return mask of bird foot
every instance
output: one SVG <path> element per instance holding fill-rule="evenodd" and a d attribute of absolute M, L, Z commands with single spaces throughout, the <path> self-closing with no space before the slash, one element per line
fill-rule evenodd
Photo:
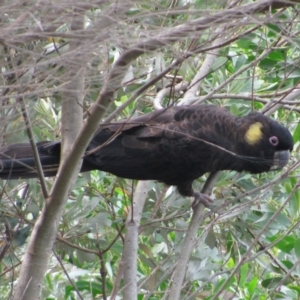
<path fill-rule="evenodd" d="M 194 200 L 192 204 L 192 208 L 193 208 L 200 203 L 202 203 L 205 207 L 210 208 L 211 204 L 213 203 L 213 199 L 207 195 L 199 192 L 194 192 Z"/>

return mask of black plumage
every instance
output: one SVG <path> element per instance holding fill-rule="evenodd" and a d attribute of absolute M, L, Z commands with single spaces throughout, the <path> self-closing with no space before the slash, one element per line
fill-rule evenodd
<path fill-rule="evenodd" d="M 83 161 L 81 171 L 100 170 L 109 172 L 119 177 L 142 180 L 157 180 L 170 185 L 175 185 L 183 196 L 197 196 L 192 187 L 193 181 L 206 173 L 221 170 L 235 170 L 239 172 L 261 173 L 275 169 L 280 169 L 287 164 L 293 145 L 292 136 L 288 130 L 277 122 L 259 113 L 252 113 L 243 117 L 236 117 L 224 109 L 213 105 L 196 105 L 188 106 L 169 107 L 158 111 L 125 121 L 121 121 L 100 126 L 87 148 Z M 7 147 L 1 151 L 0 156 L 1 167 L 0 178 L 8 179 L 37 177 L 34 158 L 29 144 L 15 144 Z M 60 158 L 60 141 L 55 142 L 41 142 L 37 144 L 45 176 L 52 176 L 56 174 Z"/>

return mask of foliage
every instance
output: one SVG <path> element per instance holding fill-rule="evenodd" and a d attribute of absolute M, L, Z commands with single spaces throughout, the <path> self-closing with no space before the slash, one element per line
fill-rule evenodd
<path fill-rule="evenodd" d="M 153 101 L 160 91 L 180 83 L 191 83 L 214 48 L 220 49 L 210 69 L 200 80 L 201 84 L 192 100 L 223 106 L 237 116 L 257 110 L 268 112 L 292 131 L 295 144 L 294 154 L 289 165 L 282 173 L 274 172 L 259 175 L 239 174 L 223 171 L 213 189 L 214 204 L 211 211 L 206 211 L 205 219 L 199 226 L 198 235 L 187 267 L 180 299 L 232 299 L 299 299 L 300 244 L 299 221 L 300 206 L 298 153 L 300 137 L 298 87 L 300 82 L 298 33 L 299 29 L 299 6 L 295 5 L 267 11 L 220 24 L 216 21 L 201 31 L 190 31 L 172 42 L 166 42 L 163 48 L 149 51 L 131 63 L 121 87 L 115 90 L 115 98 L 107 112 L 106 117 L 129 100 L 134 99 L 119 113 L 118 118 L 126 118 L 153 111 Z M 2 50 L 1 106 L 0 111 L 2 124 L 1 145 L 28 141 L 18 97 L 24 97 L 35 141 L 60 139 L 61 104 L 65 85 L 69 79 L 69 67 L 71 63 L 81 68 L 85 64 L 84 117 L 90 115 L 88 110 L 97 99 L 101 90 L 109 78 L 109 73 L 122 53 L 133 45 L 161 35 L 171 29 L 210 14 L 230 10 L 226 1 L 165 1 L 133 3 L 126 13 L 110 18 L 111 7 L 105 1 L 73 4 L 59 3 L 30 8 L 29 0 L 23 13 L 16 0 L 1 4 L 1 12 L 7 11 L 1 21 L 3 28 Z M 47 271 L 43 282 L 42 299 L 105 299 L 117 289 L 116 299 L 121 299 L 123 284 L 121 279 L 125 226 L 137 182 L 121 179 L 101 171 L 94 171 L 89 174 L 80 174 L 68 197 Z M 193 213 L 189 199 L 181 198 L 173 188 L 154 182 L 150 186 L 142 216 L 139 234 L 137 279 L 138 283 L 138 299 L 165 299 L 173 280 L 172 274 L 185 246 L 183 242 Z M 38 180 L 1 181 L 1 184 L 0 293 L 4 299 L 9 299 L 17 282 L 24 253 L 35 222 L 40 215 L 45 202 Z M 181 102 L 186 89 L 178 92 L 168 91 L 161 100 L 163 107 Z M 70 16 L 76 18 L 76 13 L 85 15 L 85 30 L 72 31 Z M 79 50 L 85 53 L 83 59 L 69 49 L 70 43 L 81 39 L 85 41 Z M 206 178 L 200 178 L 195 185 L 200 190 Z M 173 63 L 174 65 L 165 76 L 158 76 Z M 47 187 L 49 191 L 55 179 L 47 178 Z M 223 39 L 217 47 L 212 45 L 219 38 Z M 251 1 L 240 1 L 237 8 Z M 150 80 L 154 81 L 140 92 Z"/>

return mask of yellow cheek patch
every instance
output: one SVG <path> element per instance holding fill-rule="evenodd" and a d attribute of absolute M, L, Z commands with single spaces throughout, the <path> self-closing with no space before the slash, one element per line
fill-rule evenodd
<path fill-rule="evenodd" d="M 246 132 L 245 137 L 246 142 L 251 145 L 253 145 L 259 142 L 261 139 L 263 135 L 261 128 L 263 127 L 262 123 L 258 122 L 252 124 Z"/>

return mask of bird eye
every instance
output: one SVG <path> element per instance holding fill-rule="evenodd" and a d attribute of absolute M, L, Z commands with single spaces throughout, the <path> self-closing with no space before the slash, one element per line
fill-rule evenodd
<path fill-rule="evenodd" d="M 269 138 L 269 141 L 271 145 L 276 146 L 277 146 L 279 142 L 277 137 L 275 136 L 273 136 Z"/>

